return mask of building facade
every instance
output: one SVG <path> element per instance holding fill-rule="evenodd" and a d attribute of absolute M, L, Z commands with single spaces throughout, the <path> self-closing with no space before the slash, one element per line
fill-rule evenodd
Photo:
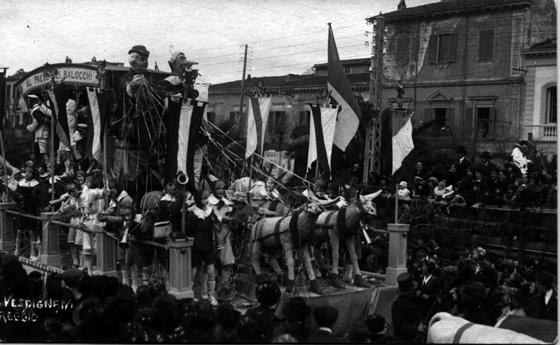
<path fill-rule="evenodd" d="M 528 0 L 449 0 L 411 8 L 403 7 L 396 11 L 384 14 L 385 32 L 384 74 L 385 78 L 384 100 L 394 96 L 393 85 L 401 79 L 405 87 L 405 98 L 411 98 L 410 108 L 414 109 L 415 115 L 413 119 L 415 126 L 425 128 L 420 135 L 430 139 L 435 148 L 450 149 L 462 144 L 474 155 L 483 151 L 498 153 L 511 152 L 512 145 L 527 134 L 528 117 L 530 117 L 525 99 L 526 80 L 523 51 L 533 44 L 556 35 L 556 13 L 553 0 L 532 1 Z M 374 21 L 377 17 L 370 17 L 369 21 Z"/>
<path fill-rule="evenodd" d="M 327 63 L 313 65 L 313 73 L 305 75 L 291 75 L 264 77 L 248 77 L 245 86 L 247 95 L 261 94 L 272 97 L 272 105 L 266 130 L 265 149 L 286 150 L 293 132 L 296 128 L 308 126 L 310 112 L 306 108 L 308 104 L 324 103 L 328 101 L 327 92 L 327 84 L 328 70 Z M 238 121 L 240 137 L 245 139 L 246 133 L 247 113 L 247 98 L 245 96 L 243 116 L 239 117 L 241 93 L 241 80 L 210 85 L 209 94 L 208 119 L 218 125 L 226 125 Z M 342 63 L 352 88 L 355 93 L 367 98 L 369 87 L 369 69 L 370 58 L 343 60 Z"/>

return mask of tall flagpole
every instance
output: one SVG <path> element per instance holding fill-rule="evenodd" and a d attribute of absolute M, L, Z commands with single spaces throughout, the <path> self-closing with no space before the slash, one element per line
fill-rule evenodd
<path fill-rule="evenodd" d="M 50 121 L 51 119 L 50 144 L 50 160 L 51 170 L 50 174 L 51 184 L 51 202 L 55 200 L 55 188 L 54 184 L 55 184 L 54 178 L 55 168 L 55 150 L 54 148 L 55 142 L 54 138 L 55 134 L 55 119 L 58 114 L 55 114 L 53 103 L 56 100 L 50 100 L 50 104 L 51 116 Z M 51 77 L 53 92 L 53 96 L 54 94 L 55 84 L 54 77 Z M 54 211 L 54 203 L 52 206 L 52 211 Z"/>
<path fill-rule="evenodd" d="M 395 200 L 395 224 L 398 224 L 398 184 L 396 185 Z"/>

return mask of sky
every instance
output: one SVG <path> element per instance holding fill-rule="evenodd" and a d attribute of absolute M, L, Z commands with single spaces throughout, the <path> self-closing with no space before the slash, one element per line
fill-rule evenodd
<path fill-rule="evenodd" d="M 8 67 L 8 75 L 14 74 L 20 68 L 29 71 L 46 63 L 62 63 L 68 55 L 75 63 L 95 59 L 128 64 L 128 51 L 133 45 L 144 44 L 150 52 L 149 67 L 153 68 L 156 61 L 160 70 L 169 71 L 167 60 L 173 50 L 183 51 L 189 59 L 199 62 L 200 79 L 214 84 L 222 82 L 241 79 L 243 64 L 243 44 L 249 47 L 247 72 L 256 77 L 303 73 L 317 63 L 327 62 L 328 23 L 331 23 L 341 59 L 369 57 L 372 48 L 364 46 L 366 41 L 371 41 L 371 35 L 365 38 L 365 31 L 372 31 L 372 26 L 366 24 L 365 18 L 396 10 L 399 0 L 226 0 L 120 0 L 41 0 L 1 0 L 0 7 L 0 66 Z M 437 0 L 406 0 L 408 8 Z"/>

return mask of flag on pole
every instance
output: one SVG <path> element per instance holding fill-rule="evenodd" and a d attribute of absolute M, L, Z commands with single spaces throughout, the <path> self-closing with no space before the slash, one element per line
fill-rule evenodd
<path fill-rule="evenodd" d="M 96 89 L 87 87 L 87 94 L 90 106 L 91 118 L 91 123 L 93 127 L 90 127 L 88 132 L 92 134 L 91 141 L 91 155 L 98 163 L 103 164 L 102 162 L 103 158 L 102 153 L 102 122 L 101 115 L 99 107 L 98 96 Z"/>
<path fill-rule="evenodd" d="M 330 167 L 336 124 L 336 117 L 339 110 L 339 106 L 333 107 L 323 107 L 308 105 L 311 109 L 309 141 L 308 156 L 307 169 L 311 168 L 312 163 L 316 160 L 318 160 L 318 164 L 330 173 Z"/>
<path fill-rule="evenodd" d="M 256 150 L 261 155 L 263 152 L 265 135 L 268 118 L 271 106 L 271 97 L 264 97 L 262 98 L 250 98 L 248 111 L 247 132 L 247 143 L 246 147 L 245 158 L 249 158 Z"/>
<path fill-rule="evenodd" d="M 71 147 L 69 137 L 69 132 L 67 124 L 66 112 L 65 107 L 61 108 L 58 107 L 58 102 L 62 99 L 61 95 L 58 91 L 58 95 L 52 90 L 48 90 L 49 99 L 51 101 L 55 124 L 55 130 L 60 142 L 68 149 Z M 64 105 L 66 103 L 62 102 L 60 103 Z"/>
<path fill-rule="evenodd" d="M 397 115 L 393 117 L 392 128 L 392 157 L 393 155 L 392 164 L 392 175 L 401 167 L 402 163 L 408 154 L 414 149 L 414 145 L 412 137 L 412 121 L 411 123 L 412 114 L 403 115 Z"/>
<path fill-rule="evenodd" d="M 344 152 L 354 136 L 358 128 L 361 116 L 361 111 L 357 101 L 353 93 L 339 58 L 338 52 L 331 26 L 329 25 L 328 48 L 328 79 L 327 83 L 330 96 L 337 104 L 341 106 L 341 110 L 338 116 L 334 137 L 334 144 Z"/>

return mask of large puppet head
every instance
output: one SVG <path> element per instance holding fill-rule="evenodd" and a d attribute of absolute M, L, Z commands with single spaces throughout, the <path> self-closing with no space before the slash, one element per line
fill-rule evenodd
<path fill-rule="evenodd" d="M 136 45 L 131 48 L 128 53 L 129 55 L 129 63 L 132 69 L 139 73 L 147 71 L 148 63 L 149 52 L 144 45 Z"/>
<path fill-rule="evenodd" d="M 66 112 L 68 115 L 73 114 L 76 110 L 76 101 L 72 99 L 68 99 L 68 100 L 66 103 Z"/>
<path fill-rule="evenodd" d="M 186 71 L 190 70 L 193 65 L 198 63 L 197 62 L 188 60 L 187 59 L 184 53 L 179 51 L 176 51 L 172 53 L 168 62 L 172 71 L 172 73 L 180 75 Z"/>

